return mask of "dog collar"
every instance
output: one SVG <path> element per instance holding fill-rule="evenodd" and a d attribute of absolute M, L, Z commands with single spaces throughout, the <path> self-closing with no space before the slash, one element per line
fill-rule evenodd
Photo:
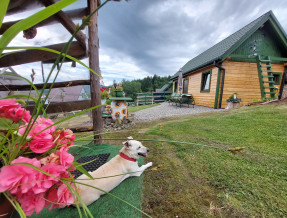
<path fill-rule="evenodd" d="M 128 156 L 122 153 L 120 153 L 120 156 L 125 159 L 131 161 L 136 162 L 136 159 L 128 157 Z"/>

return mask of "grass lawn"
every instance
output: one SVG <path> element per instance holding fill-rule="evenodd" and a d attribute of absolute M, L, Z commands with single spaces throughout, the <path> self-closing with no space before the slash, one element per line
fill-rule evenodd
<path fill-rule="evenodd" d="M 197 145 L 162 142 L 142 142 L 151 149 L 150 153 L 145 162 L 152 161 L 154 164 L 152 169 L 144 173 L 144 180 L 142 209 L 153 217 L 208 217 L 212 216 L 235 217 L 287 217 L 287 105 L 269 105 L 236 109 L 231 111 L 216 112 L 187 116 L 180 119 L 159 121 L 137 125 L 131 130 L 120 133 L 112 133 L 112 137 L 121 138 L 131 135 L 135 138 L 142 139 L 154 139 L 198 143 Z M 247 147 L 243 151 L 234 154 L 226 150 L 232 147 Z"/>
<path fill-rule="evenodd" d="M 128 112 L 131 113 L 139 111 L 145 109 L 156 106 L 160 105 L 158 104 L 151 104 L 149 105 L 132 106 L 129 106 L 128 108 Z"/>
<path fill-rule="evenodd" d="M 168 118 L 151 122 L 140 123 L 127 130 L 105 134 L 103 138 L 125 138 L 131 135 L 136 139 L 151 139 L 155 141 L 142 141 L 151 150 L 145 162 L 153 161 L 153 167 L 145 171 L 141 206 L 144 211 L 153 217 L 257 217 L 287 217 L 287 109 L 287 105 L 272 104 L 274 105 L 255 106 L 236 109 L 228 111 L 203 113 L 173 118 Z M 242 152 L 232 153 L 226 150 L 232 147 L 246 147 Z M 105 140 L 104 143 L 121 145 L 121 141 Z M 108 217 L 109 211 L 105 211 L 100 217 Z M 177 141 L 190 143 L 186 144 L 169 141 Z M 170 142 L 161 142 L 156 140 L 166 140 Z M 132 214 L 136 211 L 131 208 Z M 111 198 L 106 195 L 104 199 Z M 124 195 L 129 195 L 128 190 Z M 128 184 L 128 180 L 122 183 Z M 125 216 L 134 216 L 125 214 Z"/>
<path fill-rule="evenodd" d="M 147 131 L 145 137 L 150 138 L 154 137 L 169 140 L 191 142 L 214 146 L 220 149 L 184 144 L 153 143 L 152 150 L 149 160 L 154 161 L 155 165 L 162 166 L 152 173 L 147 174 L 145 179 L 144 193 L 150 193 L 144 195 L 144 209 L 153 216 L 163 215 L 205 217 L 212 215 L 228 217 L 235 216 L 246 217 L 250 216 L 263 217 L 287 217 L 287 109 L 286 105 L 265 106 L 245 108 L 219 113 L 215 113 L 205 116 L 199 116 L 175 122 L 169 122 L 154 126 Z M 241 153 L 233 154 L 227 151 L 231 147 L 251 147 L 251 149 L 246 149 Z"/>

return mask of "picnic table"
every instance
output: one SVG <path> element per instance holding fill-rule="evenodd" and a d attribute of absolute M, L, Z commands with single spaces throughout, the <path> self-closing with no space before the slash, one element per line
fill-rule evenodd
<path fill-rule="evenodd" d="M 170 100 L 169 98 L 169 103 L 175 103 L 177 107 L 177 104 L 179 104 L 180 108 L 182 104 L 187 104 L 189 108 L 189 105 L 193 105 L 193 107 L 194 109 L 195 101 L 192 95 L 193 94 L 188 94 L 174 93 L 173 95 L 172 93 Z"/>

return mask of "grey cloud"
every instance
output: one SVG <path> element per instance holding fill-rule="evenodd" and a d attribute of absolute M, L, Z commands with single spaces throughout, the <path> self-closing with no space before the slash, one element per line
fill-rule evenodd
<path fill-rule="evenodd" d="M 139 0 L 133 0 L 127 3 L 125 2 L 109 4 L 99 12 L 99 31 L 101 50 L 112 47 L 115 53 L 110 55 L 126 55 L 133 58 L 139 67 L 152 74 L 165 75 L 172 74 L 185 63 L 183 62 L 192 58 L 218 42 L 220 35 L 223 31 L 231 34 L 241 28 L 267 11 L 271 9 L 276 9 L 277 5 L 270 6 L 270 1 L 250 0 L 233 1 L 229 0 L 211 1 L 205 1 L 206 5 L 213 8 L 195 19 L 194 17 L 188 16 L 180 8 L 163 10 L 157 10 L 159 6 L 163 7 L 173 0 L 147 0 L 143 1 Z M 190 13 L 194 13 L 201 8 L 193 8 L 191 3 Z M 193 1 L 181 0 L 176 3 L 192 2 L 197 3 L 199 1 Z M 284 0 L 276 1 L 286 8 L 284 4 Z M 149 14 L 150 8 L 153 8 L 154 14 Z M 286 16 L 280 13 L 280 16 Z"/>

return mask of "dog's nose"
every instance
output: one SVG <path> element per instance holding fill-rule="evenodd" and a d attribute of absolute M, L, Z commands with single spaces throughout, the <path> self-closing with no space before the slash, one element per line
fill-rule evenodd
<path fill-rule="evenodd" d="M 147 148 L 147 152 L 149 152 L 149 148 Z"/>

